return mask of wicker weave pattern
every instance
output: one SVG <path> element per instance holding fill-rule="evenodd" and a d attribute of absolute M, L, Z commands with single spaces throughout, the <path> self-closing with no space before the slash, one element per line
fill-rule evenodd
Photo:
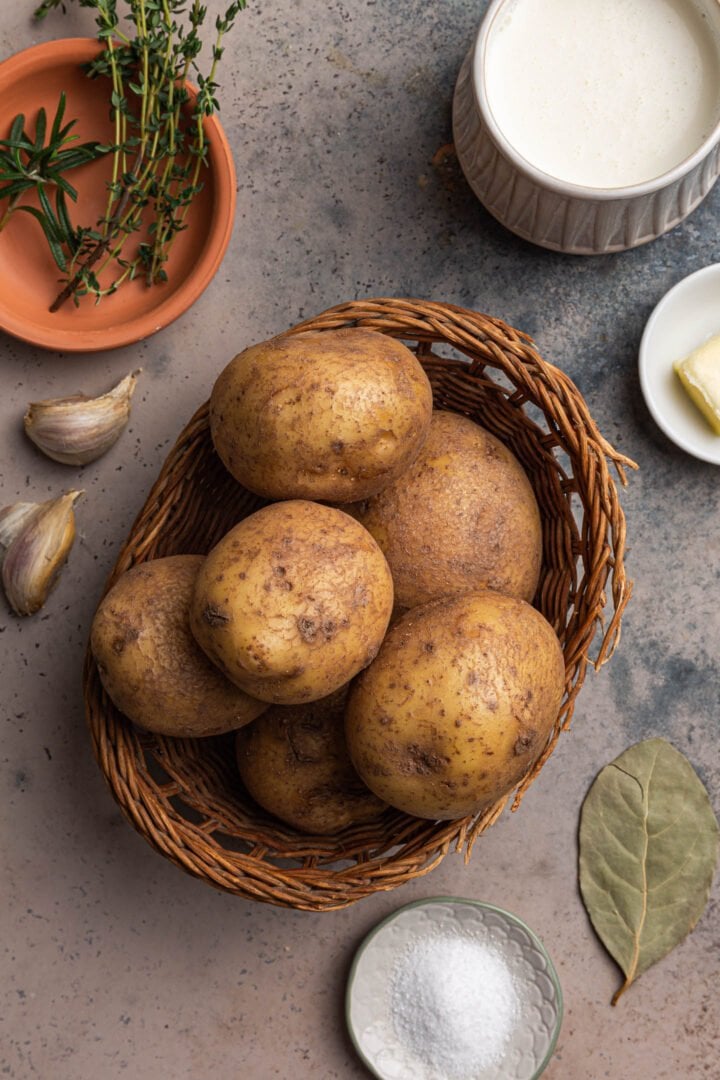
<path fill-rule="evenodd" d="M 343 304 L 294 328 L 292 332 L 360 325 L 399 337 L 415 347 L 433 386 L 435 406 L 466 414 L 500 437 L 522 462 L 535 488 L 544 524 L 543 569 L 536 604 L 557 630 L 566 661 L 566 692 L 555 729 L 543 755 L 515 793 L 514 807 L 548 758 L 561 731 L 567 726 L 589 662 L 598 666 L 609 658 L 619 638 L 621 616 L 632 590 L 624 571 L 625 524 L 610 466 L 625 484 L 625 468 L 635 465 L 612 448 L 600 434 L 572 380 L 539 357 L 528 337 L 498 320 L 450 305 L 408 300 L 384 299 Z M 500 815 L 507 798 L 476 819 L 433 824 L 390 810 L 376 822 L 346 829 L 336 837 L 306 837 L 266 815 L 245 795 L 236 774 L 231 738 L 179 741 L 139 732 L 115 709 L 103 691 L 92 657 L 87 657 L 84 676 L 87 715 L 96 756 L 115 797 L 128 819 L 152 846 L 188 872 L 221 889 L 245 897 L 309 911 L 342 908 L 378 890 L 389 890 L 434 868 L 452 847 L 470 853 L 475 839 Z M 226 472 L 212 449 L 206 404 L 191 419 L 170 454 L 122 550 L 107 587 L 130 565 L 175 553 L 206 553 L 231 526 L 264 503 L 240 487 Z"/>

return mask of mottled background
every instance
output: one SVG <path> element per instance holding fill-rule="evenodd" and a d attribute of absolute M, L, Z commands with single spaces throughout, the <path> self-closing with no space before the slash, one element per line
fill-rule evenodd
<path fill-rule="evenodd" d="M 81 485 L 88 493 L 78 508 L 80 537 L 56 593 L 39 616 L 21 621 L 0 610 L 3 811 L 0 1076 L 65 1080 L 233 1077 L 326 1079 L 366 1077 L 345 1035 L 341 995 L 354 948 L 376 921 L 410 899 L 449 893 L 481 898 L 510 908 L 533 925 L 555 958 L 566 996 L 565 1022 L 548 1080 L 720 1077 L 717 890 L 697 929 L 673 954 L 642 977 L 615 1010 L 608 1003 L 619 977 L 587 921 L 576 886 L 576 828 L 582 798 L 598 769 L 631 743 L 652 734 L 664 735 L 689 756 L 718 804 L 718 593 L 717 470 L 677 451 L 653 426 L 640 395 L 635 363 L 643 324 L 662 294 L 684 275 L 719 259 L 720 186 L 684 225 L 645 249 L 589 260 L 546 253 L 514 238 L 485 213 L 452 163 L 433 167 L 433 154 L 449 140 L 453 81 L 485 5 L 464 0 L 253 1 L 229 40 L 222 77 L 223 119 L 239 169 L 238 212 L 231 248 L 217 278 L 190 313 L 138 347 L 83 358 L 42 352 L 0 336 L 0 481 L 3 504 Z M 499 316 L 534 336 L 541 353 L 575 378 L 604 434 L 641 465 L 624 496 L 635 591 L 615 660 L 585 684 L 573 724 L 516 815 L 508 814 L 477 844 L 469 867 L 455 854 L 426 879 L 335 914 L 307 915 L 248 903 L 212 891 L 155 854 L 119 815 L 90 752 L 81 703 L 80 670 L 91 614 L 116 553 L 172 441 L 234 351 L 338 302 L 383 294 L 447 300 Z M 76 391 L 99 392 L 138 364 L 144 368 L 129 431 L 106 457 L 80 472 L 46 461 L 23 439 L 19 422 L 27 400 Z M 91 13 L 75 8 L 37 28 L 30 23 L 30 0 L 3 5 L 0 58 L 46 37 L 91 33 Z"/>

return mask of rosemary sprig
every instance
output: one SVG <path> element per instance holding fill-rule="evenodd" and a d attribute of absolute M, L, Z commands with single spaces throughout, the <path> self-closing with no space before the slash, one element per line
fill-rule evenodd
<path fill-rule="evenodd" d="M 234 0 L 216 20 L 209 72 L 205 76 L 197 66 L 202 47 L 201 33 L 208 10 L 199 0 L 124 0 L 128 31 L 122 32 L 118 7 L 123 0 L 78 0 L 79 6 L 93 9 L 102 50 L 86 71 L 91 79 L 107 79 L 114 132 L 112 168 L 104 217 L 91 229 L 83 229 L 69 263 L 65 284 L 50 310 L 56 310 L 71 297 L 77 304 L 81 296 L 92 293 L 97 301 L 114 292 L 125 282 L 141 276 L 148 286 L 167 281 L 166 265 L 173 244 L 186 225 L 195 198 L 203 188 L 202 176 L 209 152 L 203 120 L 218 109 L 217 68 L 223 54 L 223 41 L 247 0 Z M 67 0 L 43 0 L 35 14 L 40 19 L 58 7 L 65 9 Z M 191 107 L 186 82 L 190 76 L 198 85 L 198 94 Z"/>
<path fill-rule="evenodd" d="M 13 119 L 8 139 L 0 139 L 0 203 L 7 199 L 7 205 L 0 217 L 0 232 L 15 213 L 22 211 L 36 218 L 44 233 L 55 263 L 62 272 L 67 271 L 68 263 L 82 244 L 86 231 L 73 227 L 69 214 L 67 198 L 77 202 L 77 190 L 66 178 L 66 173 L 101 157 L 109 149 L 95 142 L 77 143 L 77 136 L 70 134 L 76 123 L 74 119 L 63 125 L 67 97 L 62 93 L 48 134 L 46 109 L 41 108 L 36 116 L 34 136 L 25 129 L 25 115 L 19 114 Z M 20 202 L 22 196 L 31 191 L 36 192 L 40 207 Z M 54 189 L 54 206 L 51 196 Z"/>

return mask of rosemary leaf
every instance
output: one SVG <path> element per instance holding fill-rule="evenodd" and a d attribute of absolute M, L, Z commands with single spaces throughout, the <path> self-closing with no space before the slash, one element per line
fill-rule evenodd
<path fill-rule="evenodd" d="M 32 152 L 36 155 L 40 155 L 43 149 L 45 139 L 47 120 L 45 108 L 40 107 L 36 121 L 36 128 L 35 141 Z"/>
<path fill-rule="evenodd" d="M 61 272 L 66 272 L 67 268 L 67 262 L 62 247 L 50 225 L 44 213 L 43 213 L 35 207 L 27 205 L 22 205 L 15 208 L 20 211 L 30 214 L 38 220 L 44 232 L 50 251 L 55 262 Z"/>

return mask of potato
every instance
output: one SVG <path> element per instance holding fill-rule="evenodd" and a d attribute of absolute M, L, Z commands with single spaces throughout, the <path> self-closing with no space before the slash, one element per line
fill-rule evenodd
<path fill-rule="evenodd" d="M 338 510 L 312 502 L 295 500 L 268 505 L 240 522 L 212 550 L 199 574 L 191 609 L 191 627 L 196 639 L 213 662 L 236 684 L 253 696 L 275 704 L 296 704 L 323 698 L 347 682 L 374 658 L 385 634 L 393 604 L 392 580 L 385 558 L 370 534 L 352 518 Z"/>
<path fill-rule="evenodd" d="M 519 462 L 499 440 L 467 418 L 451 412 L 434 412 L 429 435 L 418 457 L 405 474 L 375 497 L 346 509 L 372 533 L 388 559 L 395 585 L 396 603 L 404 610 L 443 596 L 488 588 L 531 601 L 538 585 L 542 551 L 541 519 L 533 490 Z"/>
<path fill-rule="evenodd" d="M 311 704 L 294 706 L 273 706 L 255 723 L 238 732 L 236 743 L 238 769 L 244 784 L 253 799 L 276 817 L 302 831 L 319 834 L 332 834 L 349 825 L 365 822 L 377 817 L 385 808 L 385 804 L 370 792 L 353 769 L 345 743 L 343 717 L 347 689 L 343 688 L 329 697 Z"/>
<path fill-rule="evenodd" d="M 564 689 L 564 660 L 557 637 L 546 619 L 526 602 L 488 590 L 462 596 L 445 598 L 410 611 L 391 628 L 374 663 L 353 683 L 346 710 L 346 737 L 351 759 L 361 778 L 378 797 L 411 815 L 432 819 L 452 819 L 479 812 L 510 792 L 541 754 L 557 717 Z"/>
<path fill-rule="evenodd" d="M 92 624 L 91 647 L 104 688 L 118 709 L 137 725 L 162 735 L 202 737 L 239 729 L 261 714 L 268 706 L 248 696 L 224 677 L 209 661 L 190 633 L 188 614 L 195 582 L 204 560 L 202 556 L 182 555 L 159 559 L 136 566 L 122 575 L 100 603 Z"/>
<path fill-rule="evenodd" d="M 401 474 L 417 455 L 428 431 L 432 406 L 432 390 L 420 363 L 407 347 L 382 333 L 350 328 L 281 336 L 253 346 L 236 356 L 219 376 L 210 398 L 210 427 L 216 451 L 232 475 L 248 489 L 270 499 L 308 498 L 312 500 L 350 502 L 375 494 Z"/>

